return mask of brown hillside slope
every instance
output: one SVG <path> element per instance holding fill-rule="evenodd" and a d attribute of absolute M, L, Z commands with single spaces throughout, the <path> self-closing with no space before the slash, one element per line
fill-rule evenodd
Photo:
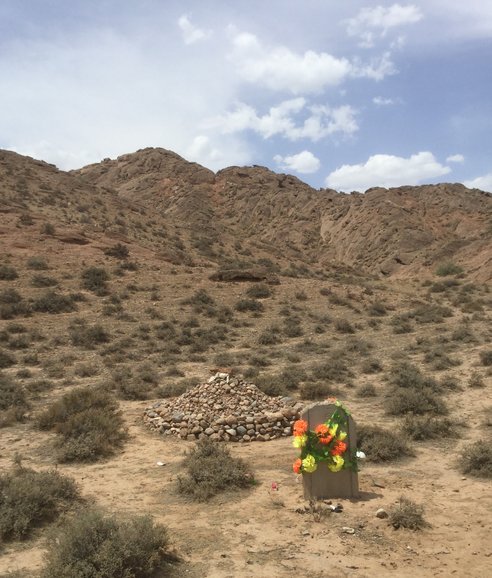
<path fill-rule="evenodd" d="M 213 243 L 219 236 L 247 240 L 253 237 L 269 246 L 273 257 L 281 255 L 323 265 L 342 263 L 371 272 L 403 276 L 434 268 L 442 262 L 454 261 L 476 277 L 486 281 L 492 278 L 491 229 L 492 215 L 492 196 L 481 191 L 468 189 L 461 184 L 445 184 L 370 190 L 365 194 L 340 194 L 330 190 L 316 190 L 292 176 L 275 173 L 263 167 L 230 167 L 215 174 L 164 149 L 145 149 L 117 159 L 86 167 L 77 172 L 94 184 L 115 190 L 119 195 L 142 203 L 189 230 L 207 232 Z"/>

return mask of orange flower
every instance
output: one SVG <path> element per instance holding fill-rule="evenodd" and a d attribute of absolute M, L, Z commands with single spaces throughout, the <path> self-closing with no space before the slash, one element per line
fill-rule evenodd
<path fill-rule="evenodd" d="M 299 458 L 295 460 L 293 464 L 293 469 L 294 473 L 299 474 L 300 474 L 301 470 L 302 462 L 303 461 Z"/>
<path fill-rule="evenodd" d="M 337 440 L 332 450 L 331 449 L 331 454 L 334 456 L 343 454 L 346 450 L 347 449 L 347 445 L 344 441 Z"/>
<path fill-rule="evenodd" d="M 329 429 L 327 425 L 323 424 L 319 424 L 315 429 L 315 433 L 320 437 L 326 437 L 328 434 L 329 436 Z"/>
<path fill-rule="evenodd" d="M 333 437 L 330 433 L 328 426 L 324 424 L 319 424 L 315 429 L 315 433 L 317 434 L 319 442 L 322 444 L 329 444 L 333 438 Z"/>
<path fill-rule="evenodd" d="M 308 425 L 306 421 L 304 420 L 298 420 L 294 422 L 293 431 L 294 435 L 297 436 L 305 435 L 307 433 L 308 429 Z"/>

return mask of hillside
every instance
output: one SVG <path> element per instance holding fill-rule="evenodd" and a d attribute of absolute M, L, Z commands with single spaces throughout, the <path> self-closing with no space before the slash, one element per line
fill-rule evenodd
<path fill-rule="evenodd" d="M 263 167 L 231 167 L 215 174 L 166 150 L 147 149 L 70 172 L 8 151 L 0 151 L 0 488 L 7 472 L 54 470 L 75 480 L 85 501 L 79 511 L 67 504 L 68 518 L 94 504 L 121 515 L 148 514 L 168 528 L 170 542 L 181 563 L 170 562 L 158 577 L 263 578 L 282 575 L 325 577 L 328 562 L 331 575 L 355 578 L 390 577 L 485 576 L 490 565 L 492 447 L 491 442 L 492 333 L 491 314 L 491 195 L 456 184 L 369 190 L 365 195 L 314 189 L 292 176 L 276 174 Z M 240 383 L 255 395 L 245 405 L 264 402 L 268 408 L 285 399 L 300 406 L 335 395 L 352 411 L 367 459 L 359 473 L 361 500 L 344 500 L 335 513 L 328 504 L 307 504 L 290 466 L 298 451 L 292 447 L 288 423 L 253 423 L 258 432 L 226 447 L 249 464 L 256 482 L 241 491 L 226 491 L 201 503 L 188 500 L 178 490 L 185 453 L 196 447 L 192 439 L 211 426 L 193 410 L 200 431 L 185 414 L 193 400 L 221 413 L 226 403 L 242 404 Z M 65 529 L 65 517 L 42 519 L 22 540 L 5 532 L 7 504 L 0 493 L 0 577 L 39 577 L 51 532 Z M 422 507 L 427 523 L 417 532 L 375 516 L 380 507 L 392 513 L 402 496 Z M 203 397 L 211 373 L 220 368 L 241 377 L 228 399 Z M 70 395 L 89 395 L 87 414 L 70 415 Z M 147 426 L 143 415 L 162 427 L 169 415 L 176 420 L 166 436 Z M 51 428 L 49 421 L 61 406 L 61 421 Z M 112 412 L 100 415 L 101 398 Z"/>

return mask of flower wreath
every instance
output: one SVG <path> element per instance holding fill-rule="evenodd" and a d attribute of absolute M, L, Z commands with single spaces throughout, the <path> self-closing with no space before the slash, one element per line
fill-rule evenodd
<path fill-rule="evenodd" d="M 350 414 L 339 401 L 335 400 L 336 409 L 326 422 L 316 426 L 314 430 L 308 430 L 308 423 L 302 419 L 295 421 L 293 429 L 293 446 L 301 450 L 301 456 L 293 462 L 293 471 L 297 474 L 313 473 L 317 468 L 319 462 L 325 462 L 331 472 L 337 472 L 348 468 L 357 469 L 357 458 L 355 451 L 353 456 L 347 455 L 348 446 L 345 441 L 348 427 L 347 418 Z"/>

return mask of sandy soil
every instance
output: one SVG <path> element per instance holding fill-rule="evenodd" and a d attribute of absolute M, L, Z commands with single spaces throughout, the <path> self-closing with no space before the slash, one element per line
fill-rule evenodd
<path fill-rule="evenodd" d="M 168 526 L 173 545 L 183 562 L 177 566 L 176 576 L 229 578 L 288 576 L 335 577 L 380 577 L 488 576 L 492 566 L 492 495 L 489 482 L 463 477 L 456 466 L 456 445 L 460 446 L 464 440 L 419 444 L 416 448 L 416 457 L 388 466 L 364 464 L 359 474 L 360 500 L 339 500 L 343 507 L 343 513 L 328 513 L 318 522 L 311 513 L 296 513 L 307 504 L 303 499 L 302 483 L 291 471 L 291 462 L 297 455 L 288 438 L 265 443 L 231 444 L 232 453 L 245 459 L 253 466 L 258 483 L 253 489 L 216 498 L 206 504 L 189 503 L 175 492 L 175 482 L 183 452 L 193 444 L 162 436 L 142 426 L 141 415 L 148 402 L 128 402 L 121 404 L 132 436 L 123 453 L 106 462 L 92 465 L 62 465 L 59 469 L 77 480 L 84 495 L 115 512 L 149 513 Z M 28 424 L 2 430 L 0 440 L 0 468 L 8 468 L 15 453 L 23 455 L 25 465 L 41 469 L 50 467 L 50 434 L 32 433 Z M 0 577 L 21 569 L 22 576 L 33 576 L 42 565 L 44 540 L 40 532 L 38 538 L 22 543 L 9 543 L 0 554 Z M 403 495 L 424 505 L 426 518 L 431 526 L 423 531 L 394 530 L 386 520 L 375 517 L 377 508 L 389 509 Z M 463 439 L 474 440 L 480 432 L 483 389 L 454 394 L 467 402 L 463 417 L 470 422 L 470 429 L 462 429 Z M 354 399 L 349 403 L 353 414 L 367 423 L 380 402 Z M 355 534 L 344 534 L 342 527 L 354 528 Z M 377 423 L 390 427 L 390 420 L 384 418 Z M 272 481 L 278 485 L 278 490 L 272 490 Z"/>

